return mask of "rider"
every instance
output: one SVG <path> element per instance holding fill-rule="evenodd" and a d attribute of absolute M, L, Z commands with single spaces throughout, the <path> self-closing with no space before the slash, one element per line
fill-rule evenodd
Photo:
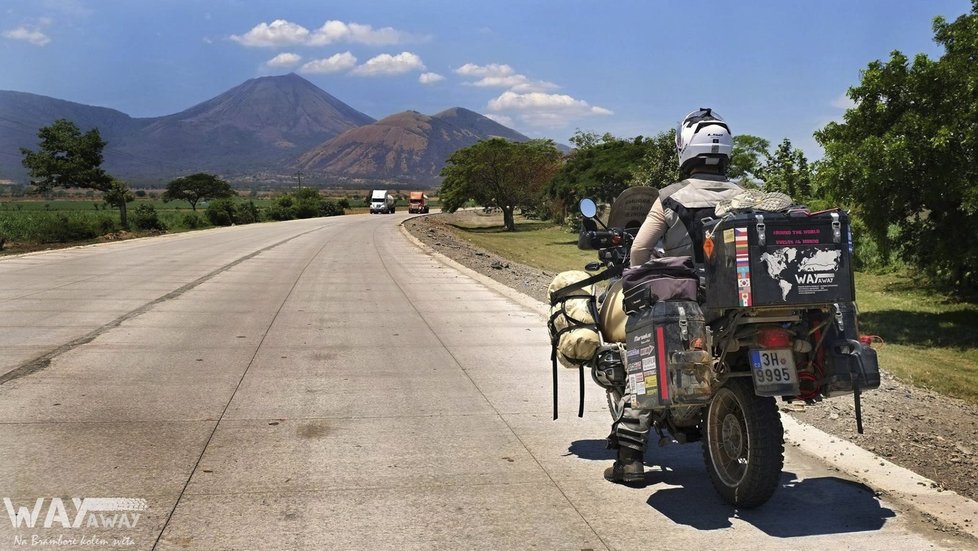
<path fill-rule="evenodd" d="M 702 235 L 701 218 L 712 215 L 717 204 L 742 192 L 743 188 L 728 180 L 725 175 L 732 155 L 732 136 L 726 122 L 709 108 L 702 108 L 687 115 L 678 126 L 676 133 L 676 144 L 681 176 L 685 179 L 661 189 L 633 243 L 630 252 L 630 265 L 637 266 L 644 263 L 654 256 L 691 256 L 699 263 L 703 262 L 700 244 L 696 236 Z M 618 447 L 618 457 L 613 466 L 605 470 L 604 477 L 613 482 L 632 484 L 644 483 L 644 453 L 652 422 L 652 410 L 643 408 L 637 396 L 627 387 L 617 409 L 621 412 L 619 420 L 613 424 L 612 445 Z"/>

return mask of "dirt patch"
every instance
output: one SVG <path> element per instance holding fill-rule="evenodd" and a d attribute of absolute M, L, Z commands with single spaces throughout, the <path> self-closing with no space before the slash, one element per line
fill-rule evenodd
<path fill-rule="evenodd" d="M 880 389 L 864 393 L 862 404 L 865 434 L 857 434 L 852 398 L 837 397 L 809 407 L 784 405 L 791 415 L 828 433 L 850 441 L 893 462 L 933 480 L 942 488 L 952 490 L 971 499 L 978 500 L 978 406 L 912 386 L 895 379 L 884 371 Z M 514 289 L 542 301 L 547 301 L 547 287 L 555 274 L 513 262 L 475 246 L 458 236 L 446 222 L 443 214 L 410 219 L 404 225 L 417 238 L 445 256 Z"/>

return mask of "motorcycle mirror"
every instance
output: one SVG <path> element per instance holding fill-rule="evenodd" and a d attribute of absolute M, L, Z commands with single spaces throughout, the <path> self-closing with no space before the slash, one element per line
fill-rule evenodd
<path fill-rule="evenodd" d="M 582 215 L 587 218 L 594 218 L 597 213 L 597 207 L 595 203 L 591 198 L 585 198 L 580 201 L 579 208 Z"/>

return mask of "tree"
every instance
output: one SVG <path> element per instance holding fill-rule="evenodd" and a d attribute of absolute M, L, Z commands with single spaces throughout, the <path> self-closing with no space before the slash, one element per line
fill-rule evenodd
<path fill-rule="evenodd" d="M 564 165 L 548 187 L 548 195 L 566 205 L 575 205 L 581 198 L 588 197 L 610 203 L 626 188 L 636 185 L 651 185 L 659 188 L 678 179 L 673 131 L 662 132 L 651 138 L 640 136 L 633 139 L 616 138 L 607 133 L 599 140 L 594 133 L 586 134 L 579 131 L 571 142 L 589 144 L 572 152 Z"/>
<path fill-rule="evenodd" d="M 205 173 L 198 173 L 179 178 L 169 182 L 163 195 L 163 201 L 176 200 L 186 200 L 191 204 L 192 210 L 196 210 L 197 203 L 202 200 L 206 200 L 233 197 L 235 193 L 230 184 L 214 175 Z"/>
<path fill-rule="evenodd" d="M 562 156 L 551 140 L 538 140 L 520 143 L 498 138 L 493 138 L 459 150 L 451 155 L 441 173 L 443 182 L 440 193 L 443 209 L 452 213 L 471 199 L 485 206 L 499 207 L 503 212 L 505 229 L 515 231 L 514 211 L 516 207 L 532 206 L 540 199 L 544 186 L 560 168 Z"/>
<path fill-rule="evenodd" d="M 21 147 L 22 163 L 29 171 L 32 185 L 42 192 L 48 192 L 56 187 L 69 188 L 73 187 L 106 191 L 110 188 L 112 179 L 101 167 L 103 160 L 102 152 L 107 142 L 102 140 L 98 129 L 93 129 L 83 134 L 74 123 L 66 119 L 59 119 L 49 126 L 41 128 L 37 134 L 40 140 L 38 152 Z"/>
<path fill-rule="evenodd" d="M 759 185 L 764 165 L 770 158 L 770 142 L 764 138 L 747 134 L 733 136 L 733 146 L 728 175 L 732 180 L 738 180 L 741 185 Z"/>
<path fill-rule="evenodd" d="M 793 147 L 789 139 L 785 138 L 763 166 L 759 170 L 763 183 L 764 190 L 781 192 L 786 194 L 797 202 L 803 203 L 812 198 L 812 174 L 807 159 L 801 150 Z"/>
<path fill-rule="evenodd" d="M 845 112 L 843 122 L 831 122 L 815 134 L 826 153 L 818 172 L 819 184 L 834 197 L 852 206 L 884 253 L 894 247 L 906 261 L 960 290 L 978 287 L 978 241 L 972 237 L 978 222 L 978 105 L 975 94 L 978 89 L 978 74 L 973 65 L 978 56 L 978 0 L 972 0 L 972 10 L 950 23 L 938 16 L 933 23 L 936 42 L 944 47 L 944 54 L 935 61 L 920 53 L 911 61 L 899 51 L 892 52 L 889 61 L 872 61 L 862 73 L 860 83 L 847 92 L 856 105 Z M 892 224 L 896 239 L 888 233 Z"/>
<path fill-rule="evenodd" d="M 633 184 L 643 185 L 661 188 L 679 181 L 680 177 L 676 147 L 675 128 L 664 132 L 660 132 L 653 137 L 645 140 L 645 152 L 641 164 L 636 173 Z"/>
<path fill-rule="evenodd" d="M 127 183 L 121 180 L 117 180 L 113 179 L 108 190 L 105 191 L 104 196 L 105 202 L 119 209 L 120 213 L 120 220 L 123 228 L 129 228 L 127 209 L 127 204 L 135 199 L 134 195 L 129 188 Z"/>

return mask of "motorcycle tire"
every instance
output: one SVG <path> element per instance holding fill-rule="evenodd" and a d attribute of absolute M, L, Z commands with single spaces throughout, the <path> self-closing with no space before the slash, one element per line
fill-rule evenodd
<path fill-rule="evenodd" d="M 734 506 L 747 509 L 757 507 L 768 501 L 778 487 L 784 460 L 783 429 L 778 412 L 775 398 L 756 396 L 750 378 L 737 378 L 731 380 L 716 392 L 705 414 L 705 432 L 703 440 L 704 459 L 713 486 L 723 499 Z"/>

